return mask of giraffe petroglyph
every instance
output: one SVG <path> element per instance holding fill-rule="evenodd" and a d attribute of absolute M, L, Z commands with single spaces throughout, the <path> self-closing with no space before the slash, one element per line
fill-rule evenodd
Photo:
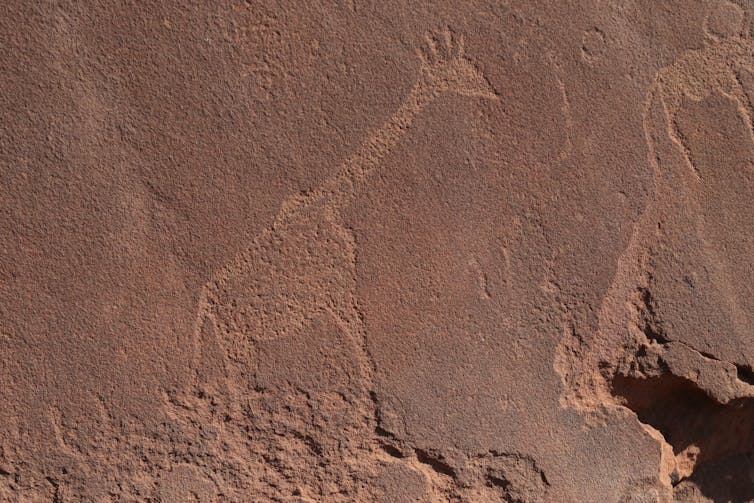
<path fill-rule="evenodd" d="M 343 221 L 340 211 L 352 201 L 358 189 L 379 166 L 405 133 L 419 113 L 436 98 L 446 92 L 494 100 L 499 100 L 497 93 L 480 71 L 465 55 L 463 38 L 448 29 L 436 35 L 426 35 L 426 48 L 417 51 L 420 61 L 419 78 L 401 106 L 380 129 L 369 134 L 362 146 L 344 161 L 333 176 L 316 189 L 285 198 L 273 223 L 253 240 L 245 250 L 214 274 L 201 291 L 195 328 L 195 356 L 198 356 L 200 333 L 208 322 L 213 329 L 229 366 L 239 374 L 251 363 L 253 342 L 295 335 L 315 316 L 329 315 L 343 332 L 362 348 L 362 366 L 369 374 L 371 367 L 366 352 L 365 333 L 355 297 L 356 281 L 356 253 L 354 236 Z"/>
<path fill-rule="evenodd" d="M 592 371 L 600 366 L 598 361 L 614 361 L 625 348 L 616 342 L 616 334 L 625 333 L 627 311 L 626 307 L 638 288 L 646 287 L 646 263 L 651 242 L 657 231 L 658 222 L 667 217 L 667 201 L 678 197 L 679 190 L 695 190 L 704 183 L 691 155 L 689 146 L 679 130 L 677 118 L 685 100 L 700 101 L 717 92 L 732 100 L 753 141 L 752 121 L 754 107 L 743 86 L 741 72 L 754 70 L 754 41 L 745 35 L 744 17 L 741 11 L 726 28 L 724 32 L 707 33 L 710 43 L 703 48 L 687 51 L 672 63 L 657 72 L 646 94 L 643 115 L 643 125 L 648 152 L 648 161 L 652 169 L 655 194 L 646 205 L 639 219 L 634 223 L 630 240 L 619 258 L 612 284 L 604 298 L 599 317 L 599 328 L 595 337 L 579 343 L 587 357 L 579 351 L 578 375 L 570 375 L 571 382 L 566 386 L 566 401 L 577 408 L 586 409 L 609 401 L 609 392 L 600 372 Z M 688 187 L 677 187 L 677 181 L 670 182 L 657 154 L 657 141 L 653 131 L 658 125 L 667 136 L 688 165 L 688 175 L 682 177 Z M 712 258 L 716 252 L 710 246 L 705 246 L 705 253 Z M 685 204 L 693 204 L 693 198 L 685 198 Z M 698 214 L 699 208 L 688 208 Z"/>
<path fill-rule="evenodd" d="M 754 106 L 751 96 L 746 93 L 742 75 L 754 71 L 754 40 L 748 37 L 742 9 L 732 2 L 722 2 L 712 14 L 725 21 L 711 29 L 709 15 L 705 22 L 705 29 L 709 42 L 705 47 L 687 51 L 673 62 L 656 73 L 646 93 L 643 114 L 643 124 L 649 164 L 652 170 L 654 192 L 633 227 L 629 241 L 618 259 L 612 282 L 603 298 L 598 315 L 597 331 L 589 334 L 578 334 L 573 326 L 568 326 L 554 364 L 564 383 L 562 404 L 585 413 L 590 420 L 600 420 L 611 409 L 620 408 L 611 391 L 610 379 L 633 362 L 632 352 L 650 343 L 639 328 L 642 315 L 637 309 L 644 301 L 637 297 L 651 288 L 651 256 L 662 237 L 659 225 L 674 218 L 675 203 L 682 204 L 685 213 L 698 219 L 697 230 L 703 234 L 705 227 L 715 223 L 701 221 L 701 192 L 709 182 L 696 164 L 691 147 L 677 122 L 685 103 L 702 101 L 717 93 L 731 100 L 754 143 Z M 715 387 L 703 389 L 722 403 L 738 397 L 754 396 L 754 387 L 738 379 L 731 363 L 711 360 L 687 342 L 671 340 L 662 349 L 668 353 L 683 354 L 696 365 L 714 374 Z M 672 500 L 671 480 L 689 476 L 695 466 L 684 461 L 685 451 L 676 456 L 660 432 L 648 425 L 642 424 L 649 435 L 658 440 L 662 451 L 660 475 L 664 499 Z M 716 272 L 716 285 L 728 297 L 734 325 L 745 333 L 746 319 L 731 290 L 716 245 L 702 238 L 702 247 L 710 268 Z M 658 153 L 660 136 L 666 135 L 674 149 L 681 154 L 684 170 L 680 177 L 671 176 Z M 683 197 L 682 192 L 687 192 L 694 197 Z"/>

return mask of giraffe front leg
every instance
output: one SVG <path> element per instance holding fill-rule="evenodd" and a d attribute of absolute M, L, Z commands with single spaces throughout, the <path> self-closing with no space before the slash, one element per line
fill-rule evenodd
<path fill-rule="evenodd" d="M 691 149 L 679 128 L 677 120 L 678 115 L 681 109 L 683 92 L 673 80 L 669 79 L 669 82 L 664 82 L 660 78 L 659 89 L 659 94 L 660 100 L 664 113 L 668 135 L 676 147 L 679 152 L 683 155 L 689 170 L 697 182 L 701 179 L 699 170 L 691 154 Z"/>
<path fill-rule="evenodd" d="M 748 68 L 740 68 L 733 71 L 733 75 L 731 77 L 730 88 L 725 90 L 724 93 L 735 101 L 740 115 L 746 126 L 754 145 L 754 75 Z"/>

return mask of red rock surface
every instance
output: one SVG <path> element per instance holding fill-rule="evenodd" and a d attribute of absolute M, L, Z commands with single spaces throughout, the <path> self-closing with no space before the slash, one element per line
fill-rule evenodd
<path fill-rule="evenodd" d="M 741 502 L 754 500 L 754 129 L 754 4 L 747 1 L 707 0 L 399 2 L 395 1 L 29 2 L 10 0 L 0 11 L 0 501 L 278 501 Z"/>

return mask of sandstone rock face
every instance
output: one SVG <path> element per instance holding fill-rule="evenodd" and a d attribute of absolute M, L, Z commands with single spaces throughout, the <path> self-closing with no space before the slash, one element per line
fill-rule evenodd
<path fill-rule="evenodd" d="M 401 1 L 36 2 L 10 0 L 0 12 L 0 425 L 0 501 L 315 502 L 686 502 L 754 502 L 754 3 L 745 0 Z"/>

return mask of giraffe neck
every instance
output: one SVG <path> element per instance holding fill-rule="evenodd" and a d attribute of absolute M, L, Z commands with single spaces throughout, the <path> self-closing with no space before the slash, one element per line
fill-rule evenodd
<path fill-rule="evenodd" d="M 393 149 L 421 111 L 436 98 L 439 93 L 436 87 L 420 80 L 413 88 L 402 104 L 378 130 L 371 132 L 362 146 L 353 154 L 345 160 L 336 176 L 326 183 L 324 188 L 329 194 L 330 203 L 331 207 L 340 207 L 352 198 L 357 185 L 379 166 L 385 158 Z"/>

